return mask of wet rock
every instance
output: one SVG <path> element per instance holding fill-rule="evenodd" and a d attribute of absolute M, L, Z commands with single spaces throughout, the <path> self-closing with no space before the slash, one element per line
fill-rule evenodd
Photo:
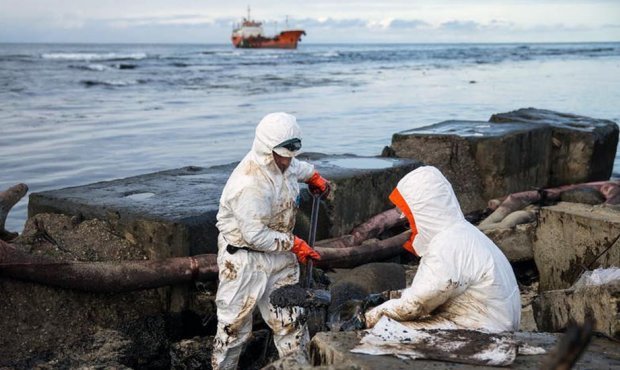
<path fill-rule="evenodd" d="M 484 230 L 484 234 L 492 240 L 502 251 L 506 256 L 510 262 L 517 262 L 529 260 L 532 260 L 534 256 L 533 251 L 533 243 L 536 227 L 534 223 L 529 223 L 518 225 L 512 228 L 495 228 Z"/>
<path fill-rule="evenodd" d="M 594 331 L 604 334 L 611 337 L 620 338 L 620 280 L 607 284 L 596 286 L 588 286 L 559 290 L 554 290 L 543 292 L 534 300 L 533 304 L 535 320 L 540 330 L 557 332 L 565 330 L 573 321 L 582 325 L 586 318 L 595 319 Z"/>
<path fill-rule="evenodd" d="M 543 207 L 540 212 L 533 245 L 534 258 L 540 274 L 540 287 L 541 291 L 565 289 L 570 287 L 584 270 L 605 267 L 617 266 L 620 259 L 620 250 L 618 241 L 610 248 L 610 244 L 620 235 L 620 211 L 607 207 L 586 205 L 575 203 L 560 203 L 554 206 Z"/>
<path fill-rule="evenodd" d="M 462 208 L 463 212 L 467 213 L 485 208 L 487 200 L 500 196 L 533 187 L 543 187 L 548 184 L 551 134 L 551 130 L 547 125 L 522 123 L 508 124 L 500 124 L 481 121 L 446 121 L 437 124 L 394 134 L 392 140 L 392 147 L 398 157 L 414 158 L 439 168 L 452 185 Z"/>
<path fill-rule="evenodd" d="M 406 276 L 405 269 L 402 265 L 394 263 L 371 263 L 348 270 L 341 270 L 330 288 L 332 299 L 329 309 L 329 313 L 335 312 L 337 308 L 347 301 L 354 299 L 364 299 L 370 294 L 375 293 L 379 293 L 390 290 L 397 290 L 405 288 Z"/>
<path fill-rule="evenodd" d="M 588 182 L 608 179 L 611 175 L 617 147 L 619 130 L 617 124 L 612 121 L 532 108 L 527 108 L 505 113 L 495 114 L 490 118 L 490 122 L 512 124 L 516 122 L 521 122 L 525 124 L 543 124 L 552 128 L 550 167 L 548 187 L 567 184 Z"/>

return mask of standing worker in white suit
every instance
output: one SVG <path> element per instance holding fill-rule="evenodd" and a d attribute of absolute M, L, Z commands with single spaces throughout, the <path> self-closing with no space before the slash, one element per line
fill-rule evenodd
<path fill-rule="evenodd" d="M 219 283 L 216 299 L 218 324 L 214 345 L 212 361 L 213 369 L 236 369 L 242 348 L 252 331 L 252 314 L 257 306 L 274 335 L 274 342 L 281 357 L 293 353 L 301 363 L 306 360 L 306 348 L 308 340 L 308 330 L 302 319 L 304 310 L 299 307 L 282 309 L 271 306 L 270 295 L 276 288 L 297 283 L 299 278 L 299 262 L 306 263 L 308 258 L 320 259 L 320 255 L 304 241 L 292 234 L 299 201 L 299 182 L 306 182 L 312 192 L 323 193 L 329 191 L 329 183 L 321 177 L 311 164 L 295 159 L 301 148 L 301 131 L 294 116 L 286 113 L 271 113 L 264 117 L 258 125 L 252 149 L 237 166 L 226 183 L 220 201 L 220 207 L 217 215 Z"/>
<path fill-rule="evenodd" d="M 400 180 L 389 198 L 408 219 L 412 230 L 411 238 L 403 247 L 422 258 L 411 286 L 405 289 L 399 299 L 392 299 L 366 312 L 366 326 L 371 328 L 384 316 L 402 322 L 415 329 L 475 329 L 491 332 L 518 331 L 520 322 L 520 293 L 511 265 L 496 245 L 478 229 L 465 220 L 451 185 L 437 168 L 425 166 L 415 169 Z"/>

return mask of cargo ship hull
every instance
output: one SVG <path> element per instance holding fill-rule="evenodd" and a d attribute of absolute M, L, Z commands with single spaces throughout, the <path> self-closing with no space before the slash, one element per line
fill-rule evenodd
<path fill-rule="evenodd" d="M 302 35 L 306 35 L 303 30 L 289 30 L 280 32 L 277 36 L 271 38 L 262 36 L 254 36 L 246 37 L 235 35 L 232 36 L 232 43 L 237 48 L 265 48 L 288 49 L 296 49 Z"/>

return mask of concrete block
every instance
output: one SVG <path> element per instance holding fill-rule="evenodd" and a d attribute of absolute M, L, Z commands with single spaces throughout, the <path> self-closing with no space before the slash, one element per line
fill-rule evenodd
<path fill-rule="evenodd" d="M 555 290 L 543 292 L 533 301 L 534 316 L 539 330 L 556 332 L 565 330 L 571 321 L 583 323 L 587 317 L 595 319 L 594 331 L 613 337 L 620 338 L 620 281 L 598 286 L 587 286 L 574 289 Z"/>
<path fill-rule="evenodd" d="M 538 284 L 539 283 L 535 282 L 530 285 L 520 285 L 521 311 L 521 317 L 519 330 L 527 332 L 535 332 L 539 331 L 535 320 L 534 315 L 532 304 L 533 300 L 538 296 Z"/>
<path fill-rule="evenodd" d="M 545 291 L 569 288 L 578 278 L 585 268 L 592 269 L 603 267 L 619 266 L 620 262 L 620 240 L 616 242 L 607 252 L 603 253 L 620 233 L 620 212 L 610 207 L 585 205 L 586 204 L 560 202 L 556 205 L 541 208 L 533 246 L 534 259 L 540 275 L 540 290 Z"/>
<path fill-rule="evenodd" d="M 397 133 L 393 135 L 391 146 L 396 156 L 406 158 L 414 158 L 439 168 L 451 183 L 465 213 L 485 208 L 489 199 L 530 188 L 534 186 L 543 187 L 548 183 L 551 131 L 548 126 L 537 124 L 500 124 L 478 121 L 446 121 L 433 125 Z"/>
<path fill-rule="evenodd" d="M 148 258 L 162 258 L 174 256 L 186 256 L 191 254 L 192 248 L 213 251 L 217 248 L 213 243 L 217 236 L 217 231 L 213 222 L 222 188 L 234 166 L 235 165 L 218 166 L 207 169 L 198 167 L 188 167 L 98 183 L 31 194 L 29 201 L 29 217 L 42 213 L 57 213 L 69 215 L 79 215 L 85 219 L 99 219 L 110 223 L 118 234 L 143 246 L 148 252 Z"/>
<path fill-rule="evenodd" d="M 519 224 L 512 228 L 499 228 L 484 230 L 484 234 L 492 240 L 502 251 L 506 256 L 510 262 L 519 262 L 533 259 L 533 241 L 535 233 L 535 223 Z"/>
<path fill-rule="evenodd" d="M 70 215 L 80 215 L 87 219 L 96 218 L 109 222 L 119 234 L 142 245 L 148 252 L 148 258 L 155 258 L 213 253 L 217 251 L 217 229 L 215 225 L 221 192 L 229 176 L 236 164 L 203 168 L 193 166 L 82 186 L 30 194 L 29 217 L 41 213 L 60 213 Z M 420 163 L 412 160 L 392 158 L 361 157 L 349 155 L 331 156 L 315 153 L 299 157 L 314 164 L 321 174 L 333 183 L 333 191 L 329 198 L 323 202 L 319 218 L 318 240 L 347 233 L 355 226 L 365 221 L 372 216 L 394 206 L 388 200 L 389 194 L 404 175 L 418 167 Z M 295 232 L 303 238 L 307 238 L 311 199 L 307 190 L 300 206 Z"/>
<path fill-rule="evenodd" d="M 567 184 L 605 180 L 610 179 L 618 143 L 619 129 L 617 124 L 612 121 L 532 108 L 527 108 L 505 113 L 494 114 L 489 121 L 496 123 L 510 123 L 521 122 L 527 124 L 542 124 L 550 126 L 552 130 L 552 140 L 550 164 L 549 187 Z"/>
<path fill-rule="evenodd" d="M 350 350 L 357 346 L 363 334 L 362 332 L 323 332 L 316 335 L 312 340 L 310 346 L 311 362 L 315 365 L 347 364 L 365 370 L 406 369 L 461 369 L 465 370 L 484 369 L 497 369 L 497 367 L 472 365 L 426 360 L 405 360 L 390 356 L 379 356 L 351 353 Z M 587 350 L 576 364 L 576 368 L 587 368 L 606 369 L 620 366 L 620 359 L 617 344 L 609 340 L 601 338 L 593 338 Z M 519 332 L 515 334 L 517 340 L 533 346 L 537 346 L 550 350 L 557 342 L 559 334 Z M 520 369 L 539 369 L 541 362 L 546 355 L 532 355 L 528 356 L 518 355 L 511 368 Z"/>

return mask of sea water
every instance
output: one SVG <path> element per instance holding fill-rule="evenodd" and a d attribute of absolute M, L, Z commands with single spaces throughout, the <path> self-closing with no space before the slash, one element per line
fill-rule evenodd
<path fill-rule="evenodd" d="M 620 121 L 620 43 L 565 44 L 302 45 L 296 50 L 237 50 L 228 45 L 164 45 L 0 44 L 0 191 L 21 181 L 29 185 L 31 192 L 74 186 L 190 165 L 207 166 L 238 161 L 250 149 L 257 122 L 268 112 L 285 111 L 296 115 L 303 131 L 303 150 L 336 154 L 378 155 L 394 133 L 451 119 L 486 120 L 494 113 L 532 107 Z M 9 230 L 20 231 L 26 218 L 27 198 L 12 210 L 6 223 Z M 620 175 L 619 160 L 613 172 Z"/>

